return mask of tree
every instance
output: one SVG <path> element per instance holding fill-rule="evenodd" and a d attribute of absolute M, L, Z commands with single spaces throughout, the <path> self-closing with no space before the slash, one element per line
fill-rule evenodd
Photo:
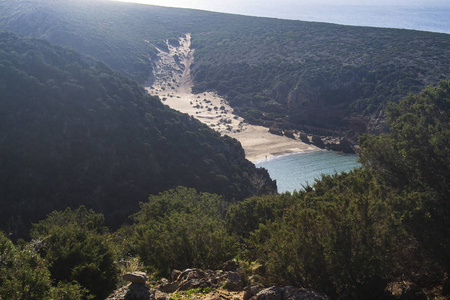
<path fill-rule="evenodd" d="M 103 215 L 88 210 L 83 206 L 73 211 L 69 208 L 62 212 L 55 211 L 48 215 L 46 219 L 34 224 L 31 233 L 34 241 L 41 244 L 39 252 L 48 262 L 52 279 L 59 283 L 69 283 L 75 281 L 88 290 L 97 299 L 103 299 L 115 288 L 118 274 L 116 264 L 116 253 L 110 241 L 111 237 L 103 225 L 104 219 Z"/>
<path fill-rule="evenodd" d="M 392 104 L 387 108 L 388 122 L 392 132 L 378 136 L 366 136 L 361 139 L 362 154 L 361 161 L 364 165 L 371 168 L 383 180 L 384 184 L 399 193 L 396 209 L 403 212 L 403 218 L 411 231 L 421 243 L 444 267 L 448 273 L 450 269 L 450 201 L 449 197 L 450 183 L 450 81 L 442 81 L 436 87 L 430 86 L 418 95 L 410 95 L 397 104 Z M 446 289 L 450 292 L 450 283 L 448 279 Z"/>
<path fill-rule="evenodd" d="M 381 282 L 380 287 L 382 293 L 384 287 L 383 282 L 392 278 L 396 267 L 396 259 L 404 239 L 404 234 L 394 213 L 391 209 L 388 197 L 383 188 L 378 184 L 369 170 L 357 170 L 347 174 L 323 177 L 308 192 L 298 193 L 293 196 L 294 200 L 291 207 L 286 208 L 282 217 L 266 224 L 261 224 L 258 229 L 251 234 L 247 242 L 249 246 L 247 252 L 248 259 L 255 260 L 264 265 L 267 271 L 264 279 L 269 284 L 275 283 L 314 288 L 336 298 L 343 299 L 361 299 L 360 291 L 376 282 Z"/>

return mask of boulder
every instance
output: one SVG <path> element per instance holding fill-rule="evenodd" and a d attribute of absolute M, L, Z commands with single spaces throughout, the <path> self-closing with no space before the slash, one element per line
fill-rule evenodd
<path fill-rule="evenodd" d="M 108 300 L 155 300 L 155 292 L 146 284 L 132 283 L 115 291 L 105 299 Z M 166 300 L 164 299 L 158 299 L 161 300 Z"/>
<path fill-rule="evenodd" d="M 128 290 L 125 296 L 124 300 L 154 300 L 154 294 L 153 294 L 148 286 L 144 284 L 133 283 L 129 285 Z"/>
<path fill-rule="evenodd" d="M 126 273 L 122 276 L 125 281 L 129 281 L 133 283 L 141 284 L 145 284 L 147 279 L 146 273 L 142 272 L 134 272 L 130 273 Z"/>
<path fill-rule="evenodd" d="M 259 291 L 257 295 L 250 298 L 252 300 L 329 300 L 329 297 L 323 294 L 318 293 L 308 289 L 291 287 L 291 286 L 286 287 L 282 287 L 272 286 L 274 287 L 267 288 Z"/>
<path fill-rule="evenodd" d="M 178 282 L 174 282 L 168 283 L 170 282 L 166 282 L 159 285 L 159 290 L 165 293 L 172 293 L 178 290 L 179 288 L 179 284 Z"/>
<path fill-rule="evenodd" d="M 283 295 L 284 293 L 283 288 L 275 286 L 268 288 L 262 290 L 255 296 L 250 299 L 254 300 L 285 300 L 283 299 Z"/>
<path fill-rule="evenodd" d="M 174 269 L 171 274 L 171 280 L 172 282 L 177 280 L 180 275 L 182 272 L 180 270 L 176 270 Z"/>
<path fill-rule="evenodd" d="M 230 291 L 238 291 L 242 290 L 242 280 L 240 275 L 236 272 L 227 272 L 226 275 L 226 280 L 224 285 L 223 288 Z"/>
<path fill-rule="evenodd" d="M 235 260 L 229 260 L 223 264 L 222 269 L 224 271 L 228 271 L 235 272 L 237 271 L 239 267 L 239 263 Z"/>
<path fill-rule="evenodd" d="M 154 292 L 154 296 L 155 300 L 167 300 L 172 298 L 167 294 L 161 291 L 157 290 Z"/>
<path fill-rule="evenodd" d="M 178 278 L 177 282 L 179 285 L 178 290 L 188 290 L 196 288 L 204 288 L 212 286 L 207 275 L 205 272 L 199 269 L 187 269 L 181 273 Z"/>
<path fill-rule="evenodd" d="M 254 296 L 256 296 L 262 288 L 261 286 L 257 285 L 250 285 L 245 288 L 243 296 L 243 300 L 248 300 Z"/>

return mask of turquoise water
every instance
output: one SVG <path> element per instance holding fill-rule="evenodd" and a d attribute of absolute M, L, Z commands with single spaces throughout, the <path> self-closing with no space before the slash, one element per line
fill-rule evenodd
<path fill-rule="evenodd" d="M 342 154 L 337 152 L 324 150 L 319 151 L 286 155 L 255 163 L 256 167 L 263 167 L 267 169 L 272 179 L 277 180 L 278 192 L 281 193 L 288 191 L 301 190 L 303 185 L 309 184 L 313 184 L 315 178 L 320 178 L 320 174 L 333 174 L 337 172 L 349 171 L 356 167 L 362 166 L 357 162 L 358 156 L 354 154 Z"/>

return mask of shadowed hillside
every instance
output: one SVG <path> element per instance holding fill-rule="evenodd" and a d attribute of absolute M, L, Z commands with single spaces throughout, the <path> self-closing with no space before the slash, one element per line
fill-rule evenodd
<path fill-rule="evenodd" d="M 228 137 L 223 138 L 217 133 L 187 115 L 179 113 L 163 105 L 157 98 L 149 96 L 137 83 L 112 70 L 105 64 L 79 54 L 68 48 L 54 47 L 46 41 L 19 37 L 9 32 L 0 32 L 0 165 L 1 225 L 15 226 L 37 220 L 53 210 L 83 204 L 103 212 L 110 224 L 120 224 L 132 212 L 138 209 L 137 203 L 146 199 L 150 195 L 181 185 L 219 194 L 230 200 L 243 198 L 255 193 L 273 192 L 277 189 L 265 170 L 258 169 L 244 157 L 244 151 L 237 141 Z"/>

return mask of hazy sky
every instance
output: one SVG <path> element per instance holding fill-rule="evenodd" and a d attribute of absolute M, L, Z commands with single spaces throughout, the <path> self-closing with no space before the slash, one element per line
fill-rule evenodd
<path fill-rule="evenodd" d="M 359 5 L 382 6 L 405 6 L 414 7 L 421 6 L 425 7 L 440 6 L 449 6 L 449 0 L 119 0 L 119 1 L 151 4 L 165 6 L 202 9 L 215 11 L 236 13 L 255 14 L 263 11 L 270 15 L 270 11 L 277 11 L 284 7 L 287 9 L 301 8 L 302 6 L 323 5 Z"/>
<path fill-rule="evenodd" d="M 450 0 L 114 0 L 118 1 L 140 3 L 174 7 L 190 8 L 237 14 L 308 21 L 316 21 L 349 25 L 402 28 L 450 33 L 449 15 L 450 11 Z"/>

